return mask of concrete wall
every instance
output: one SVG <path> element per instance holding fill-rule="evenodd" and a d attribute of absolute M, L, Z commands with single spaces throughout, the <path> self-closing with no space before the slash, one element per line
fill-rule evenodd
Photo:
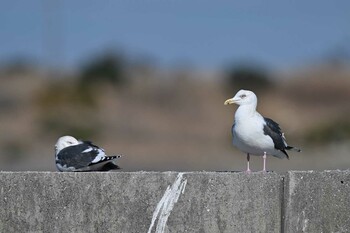
<path fill-rule="evenodd" d="M 285 218 L 284 225 L 285 232 L 293 233 L 304 232 L 322 232 L 326 233 L 331 232 L 335 233 L 346 232 L 350 232 L 350 170 L 346 171 L 335 171 L 315 172 L 311 171 L 289 172 L 285 181 L 285 187 L 284 198 L 285 196 L 284 214 Z"/>
<path fill-rule="evenodd" d="M 290 172 L 285 174 L 267 173 L 255 173 L 248 175 L 243 173 L 211 172 L 145 172 L 75 173 L 29 172 L 0 172 L 0 232 L 143 232 L 211 232 L 341 232 L 350 232 L 350 171 L 331 171 L 329 172 Z"/>

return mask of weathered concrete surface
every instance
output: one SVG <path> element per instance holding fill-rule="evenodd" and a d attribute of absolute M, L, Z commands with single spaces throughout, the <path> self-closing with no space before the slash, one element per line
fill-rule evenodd
<path fill-rule="evenodd" d="M 327 233 L 334 232 L 341 233 L 350 232 L 350 171 L 326 171 L 322 172 L 304 171 L 298 172 L 288 172 L 285 182 L 284 219 L 284 231 L 289 233 L 310 232 L 322 232 Z"/>
<path fill-rule="evenodd" d="M 124 173 L 120 172 L 102 173 L 62 173 L 40 172 L 1 172 L 0 177 L 0 232 L 138 232 L 242 232 L 281 232 L 281 205 L 283 185 L 282 176 L 272 173 L 264 174 L 256 173 L 249 175 L 238 173 L 197 172 L 191 173 L 163 172 L 144 172 Z"/>

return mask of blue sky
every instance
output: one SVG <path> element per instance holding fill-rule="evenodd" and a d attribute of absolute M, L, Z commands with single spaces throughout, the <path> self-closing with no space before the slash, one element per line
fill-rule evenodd
<path fill-rule="evenodd" d="M 35 59 L 36 62 L 66 67 L 74 67 L 99 52 L 113 48 L 121 50 L 132 57 L 140 56 L 153 58 L 157 64 L 165 66 L 187 63 L 196 67 L 212 69 L 223 67 L 224 65 L 242 60 L 252 60 L 276 68 L 290 68 L 303 65 L 321 57 L 338 46 L 350 46 L 350 0 L 334 1 L 315 0 L 305 1 L 283 1 L 279 0 L 267 1 L 259 0 L 245 1 L 169 0 L 106 0 L 102 1 L 82 0 L 21 0 L 1 0 L 0 19 L 0 63 L 21 56 Z"/>

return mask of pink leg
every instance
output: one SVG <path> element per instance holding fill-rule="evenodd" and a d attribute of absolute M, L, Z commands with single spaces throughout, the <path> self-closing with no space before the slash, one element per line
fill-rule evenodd
<path fill-rule="evenodd" d="M 267 156 L 265 151 L 263 157 L 263 170 L 261 171 L 266 172 L 266 160 Z"/>
<path fill-rule="evenodd" d="M 248 152 L 247 157 L 247 170 L 245 172 L 249 174 L 251 173 L 250 167 L 249 164 L 250 159 L 250 155 Z"/>

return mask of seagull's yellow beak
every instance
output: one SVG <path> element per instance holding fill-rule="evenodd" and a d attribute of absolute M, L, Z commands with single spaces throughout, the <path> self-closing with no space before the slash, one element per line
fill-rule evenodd
<path fill-rule="evenodd" d="M 234 104 L 235 102 L 234 98 L 230 98 L 232 99 L 227 99 L 224 103 L 224 105 Z"/>

